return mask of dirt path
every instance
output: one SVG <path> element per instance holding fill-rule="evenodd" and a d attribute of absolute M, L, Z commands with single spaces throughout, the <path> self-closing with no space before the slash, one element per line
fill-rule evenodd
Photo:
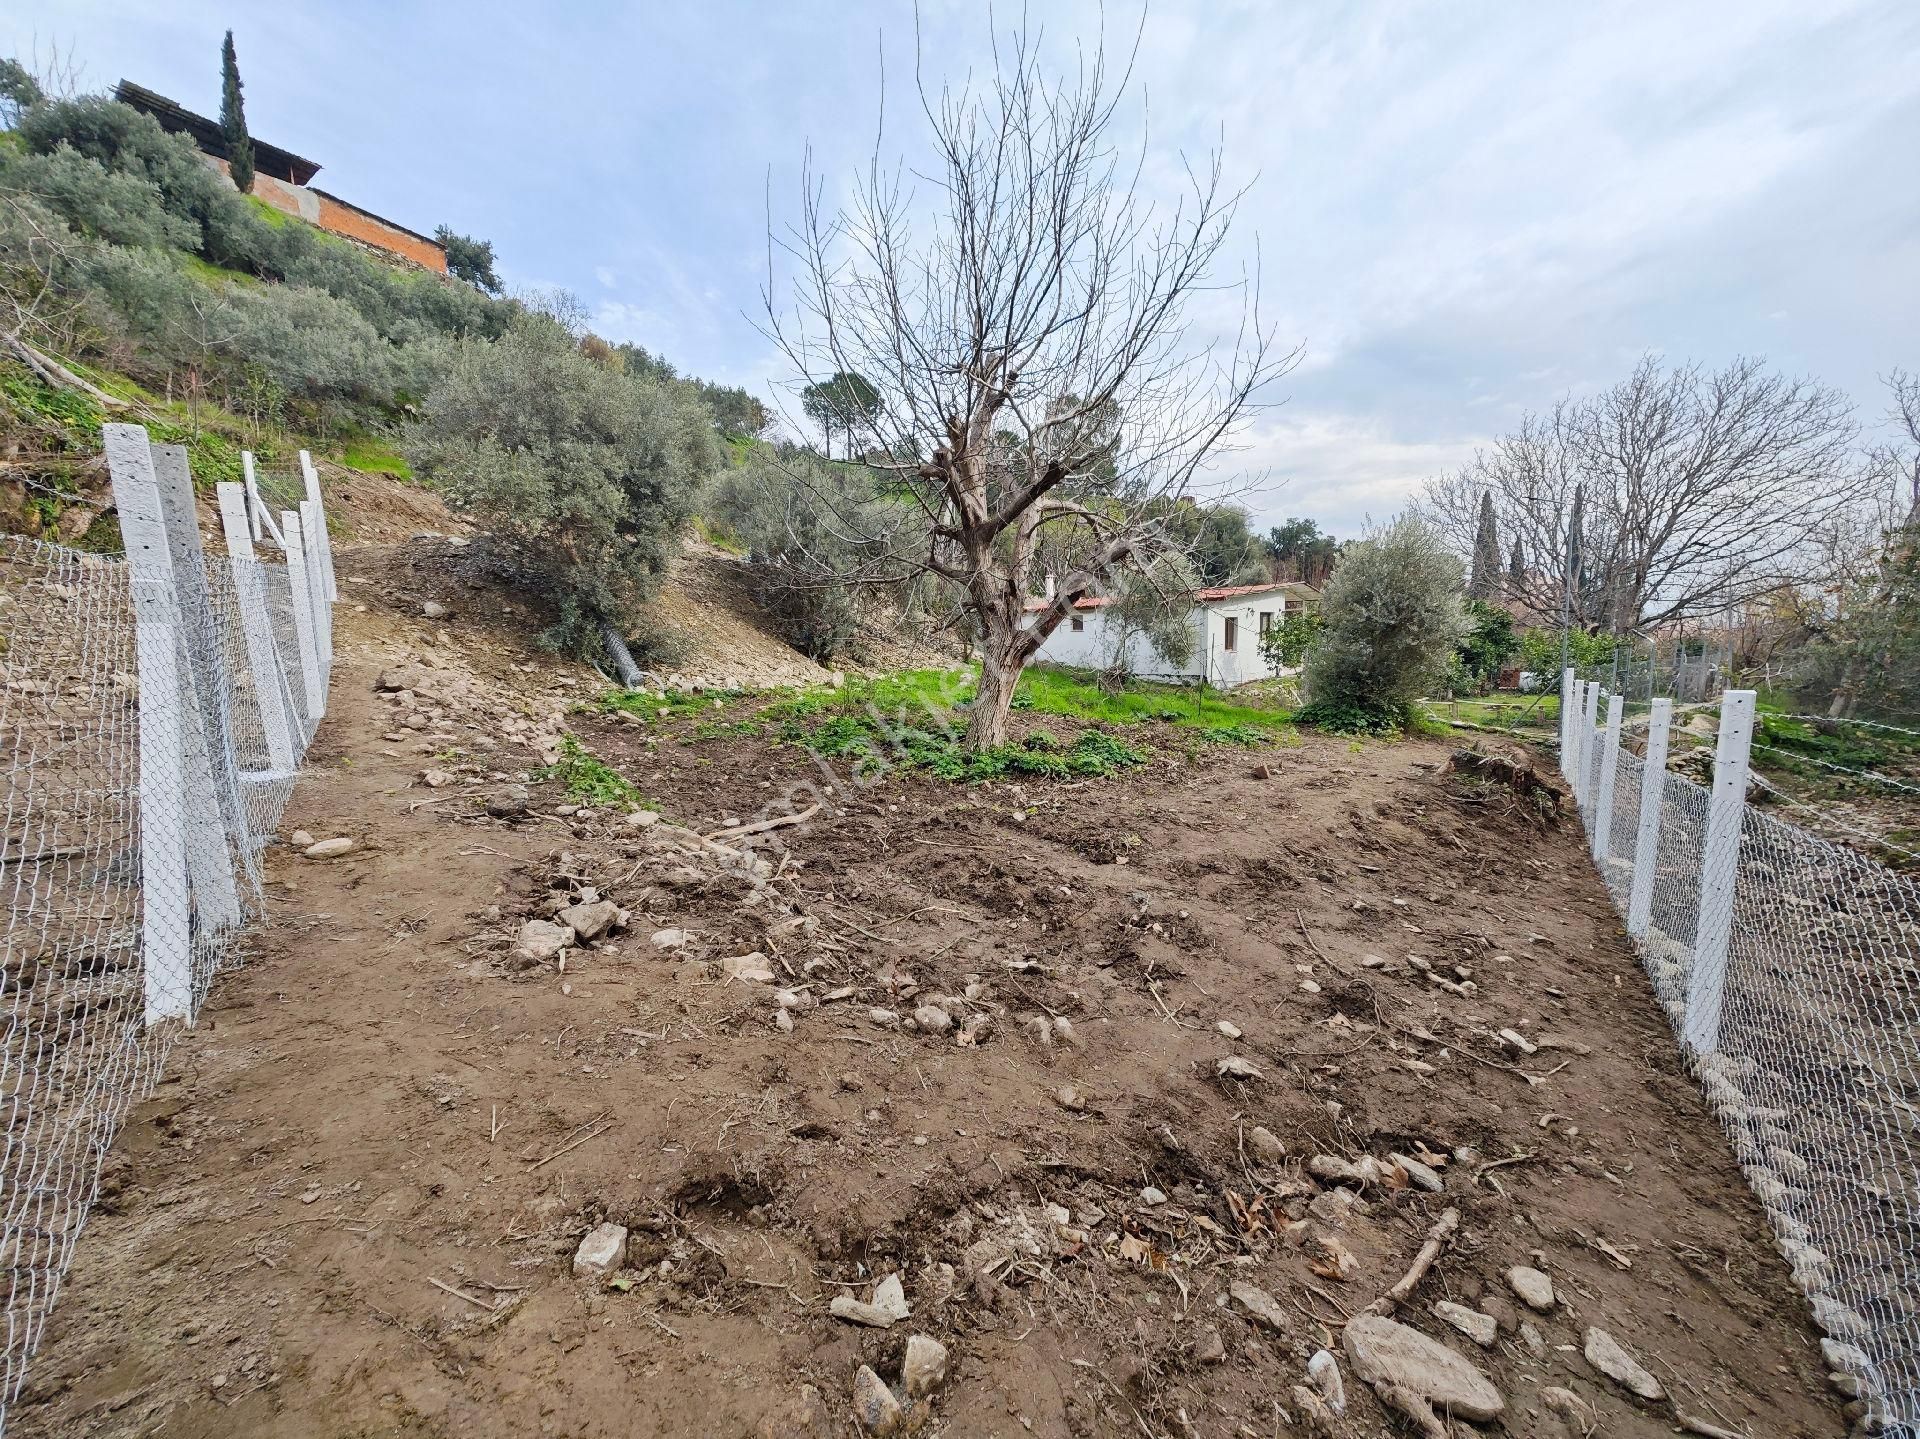
<path fill-rule="evenodd" d="M 919 781 L 839 789 L 803 751 L 758 737 L 566 720 L 674 818 L 708 831 L 808 779 L 826 802 L 771 881 L 706 863 L 665 827 L 557 813 L 564 797 L 536 785 L 530 819 L 494 820 L 474 809 L 534 763 L 569 689 L 494 627 L 498 598 L 459 593 L 445 633 L 400 613 L 446 587 L 386 551 L 343 553 L 346 598 L 333 706 L 286 825 L 361 845 L 330 864 L 275 849 L 270 925 L 129 1127 L 13 1425 L 16 1435 L 847 1435 L 859 1366 L 894 1380 L 910 1332 L 948 1347 L 948 1379 L 917 1411 L 943 1435 L 1306 1435 L 1305 1359 L 1323 1344 L 1342 1356 L 1348 1406 L 1330 1434 L 1398 1433 L 1340 1348 L 1341 1324 L 1399 1280 L 1447 1207 L 1460 1231 L 1398 1314 L 1492 1378 L 1514 1435 L 1669 1435 L 1674 1407 L 1633 1398 L 1581 1355 L 1589 1325 L 1611 1332 L 1689 1412 L 1753 1437 L 1842 1433 L 1802 1305 L 1670 1040 L 1576 836 L 1444 774 L 1439 746 L 1333 744 L 1162 760 L 1125 780 L 962 787 Z M 629 930 L 568 960 L 523 968 L 508 952 L 522 920 L 589 885 L 631 913 Z M 914 1316 L 887 1329 L 853 1326 L 826 1309 L 899 1270 Z M 631 1230 L 622 1269 L 603 1280 L 572 1276 L 575 1246 L 603 1220 Z M 764 953 L 794 996 L 788 1033 L 768 984 L 728 981 L 715 960 Z M 1503 1277 L 1516 1264 L 1545 1270 L 1558 1293 L 1549 1313 L 1526 1310 Z M 1484 1349 L 1434 1316 L 1439 1299 L 1479 1307 L 1500 1329 Z M 382 669 L 426 653 L 413 704 L 374 692 Z M 875 1023 L 938 999 L 957 1029 L 938 1035 Z M 1427 1156 L 1445 1192 L 1411 1186 L 1391 1155 Z M 1357 1163 L 1372 1179 L 1312 1178 L 1315 1155 Z M 1274 1296 L 1269 1323 L 1228 1294 L 1239 1283 Z"/>

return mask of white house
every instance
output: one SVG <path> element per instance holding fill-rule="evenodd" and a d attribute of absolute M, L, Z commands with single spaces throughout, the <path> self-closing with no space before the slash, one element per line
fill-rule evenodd
<path fill-rule="evenodd" d="M 1088 596 L 1077 601 L 1071 615 L 1059 625 L 1038 652 L 1038 661 L 1102 670 L 1116 664 L 1124 647 L 1126 668 L 1136 676 L 1180 682 L 1205 682 L 1227 689 L 1274 674 L 1260 651 L 1260 638 L 1288 615 L 1319 606 L 1320 595 L 1316 588 L 1296 581 L 1204 588 L 1193 591 L 1193 656 L 1184 666 L 1172 667 L 1154 652 L 1142 636 L 1107 623 L 1111 596 Z M 1046 599 L 1029 602 L 1031 611 L 1045 607 Z"/>

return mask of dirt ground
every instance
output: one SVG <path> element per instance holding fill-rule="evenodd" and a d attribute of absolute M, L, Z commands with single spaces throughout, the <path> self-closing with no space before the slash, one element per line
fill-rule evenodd
<path fill-rule="evenodd" d="M 945 1344 L 948 1376 L 909 1420 L 949 1436 L 1409 1434 L 1348 1364 L 1341 1328 L 1399 1281 L 1449 1208 L 1459 1228 L 1395 1314 L 1479 1366 L 1506 1399 L 1502 1418 L 1457 1433 L 1648 1436 L 1675 1432 L 1676 1411 L 1755 1438 L 1844 1433 L 1803 1305 L 1672 1042 L 1573 825 L 1446 772 L 1444 746 L 1328 741 L 1189 757 L 1170 744 L 1125 778 L 960 785 L 896 777 L 871 786 L 774 740 L 563 712 L 596 683 L 533 655 L 499 596 L 457 587 L 406 549 L 344 548 L 333 704 L 284 827 L 358 842 L 333 862 L 274 847 L 268 923 L 117 1144 L 105 1191 L 12 1422 L 17 1436 L 850 1435 L 859 1366 L 895 1382 L 909 1334 Z M 614 812 L 570 813 L 555 783 L 533 784 L 528 814 L 494 818 L 564 725 L 636 782 L 665 818 L 640 828 Z M 592 888 L 628 913 L 623 931 L 529 967 L 511 952 L 524 920 Z M 1583 1358 L 1587 1327 L 1608 1330 L 1672 1396 L 1640 1401 Z M 830 1316 L 836 1295 L 862 1300 L 897 1272 L 913 1315 L 883 1330 Z M 1322 1346 L 1345 1369 L 1345 1417 L 1313 1417 L 1298 1388 Z M 605 1220 L 631 1231 L 615 1272 L 576 1279 L 575 1247 Z M 716 843 L 753 852 L 743 864 L 696 838 L 790 805 L 808 822 Z M 1433 1314 L 1444 1299 L 1492 1314 L 1500 1333 L 1485 1349 Z M 1523 1264 L 1552 1276 L 1551 1311 L 1521 1305 L 1504 1275 Z M 765 955 L 774 983 L 731 978 L 719 960 Z M 938 999 L 954 1029 L 886 1023 Z M 1423 1160 L 1445 1188 L 1427 1193 L 1390 1154 Z M 449 604 L 444 620 L 414 619 L 424 598 Z M 1259 1319 L 1232 1285 L 1273 1297 Z"/>

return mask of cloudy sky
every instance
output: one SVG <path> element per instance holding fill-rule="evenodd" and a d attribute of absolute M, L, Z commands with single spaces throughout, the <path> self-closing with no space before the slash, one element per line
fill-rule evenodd
<path fill-rule="evenodd" d="M 1223 144 L 1229 176 L 1250 183 L 1230 263 L 1261 256 L 1265 307 L 1306 357 L 1222 471 L 1263 522 L 1303 514 L 1342 534 L 1393 512 L 1425 477 L 1459 462 L 1526 411 L 1619 377 L 1645 351 L 1715 363 L 1748 352 L 1846 389 L 1871 419 L 1884 410 L 1876 375 L 1920 362 L 1920 4 L 1912 0 L 1657 0 L 1582 6 L 1532 3 L 1250 4 L 1156 0 L 1136 67 L 1161 160 Z M 494 241 L 511 285 L 563 286 L 581 295 L 601 333 L 662 351 L 687 371 L 769 393 L 785 376 L 752 322 L 766 265 L 766 221 L 794 215 L 805 147 L 826 176 L 850 176 L 872 150 L 882 64 L 892 89 L 887 150 L 911 153 L 917 137 L 902 99 L 916 53 L 911 0 L 426 5 L 352 0 L 10 0 L 0 15 L 0 48 L 71 47 L 91 89 L 127 76 L 206 113 L 217 109 L 220 33 L 235 27 L 253 132 L 323 163 L 319 185 L 420 230 L 444 224 Z M 920 51 L 930 74 L 958 77 L 987 61 L 987 13 L 974 0 L 929 0 L 920 7 Z M 1100 29 L 1097 6 L 1031 3 L 1058 54 Z M 1115 1 L 1109 29 L 1130 31 L 1138 13 Z"/>

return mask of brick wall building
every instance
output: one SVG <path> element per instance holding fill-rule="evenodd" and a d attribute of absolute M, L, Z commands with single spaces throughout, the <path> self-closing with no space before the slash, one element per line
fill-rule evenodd
<path fill-rule="evenodd" d="M 263 203 L 326 231 L 438 273 L 447 273 L 445 250 L 437 241 L 308 184 L 321 167 L 316 163 L 255 138 L 253 142 L 255 173 L 252 194 Z M 229 173 L 226 144 L 218 122 L 185 109 L 170 99 L 123 79 L 115 90 L 115 99 L 153 117 L 166 130 L 188 136 L 209 162 L 223 174 Z"/>

